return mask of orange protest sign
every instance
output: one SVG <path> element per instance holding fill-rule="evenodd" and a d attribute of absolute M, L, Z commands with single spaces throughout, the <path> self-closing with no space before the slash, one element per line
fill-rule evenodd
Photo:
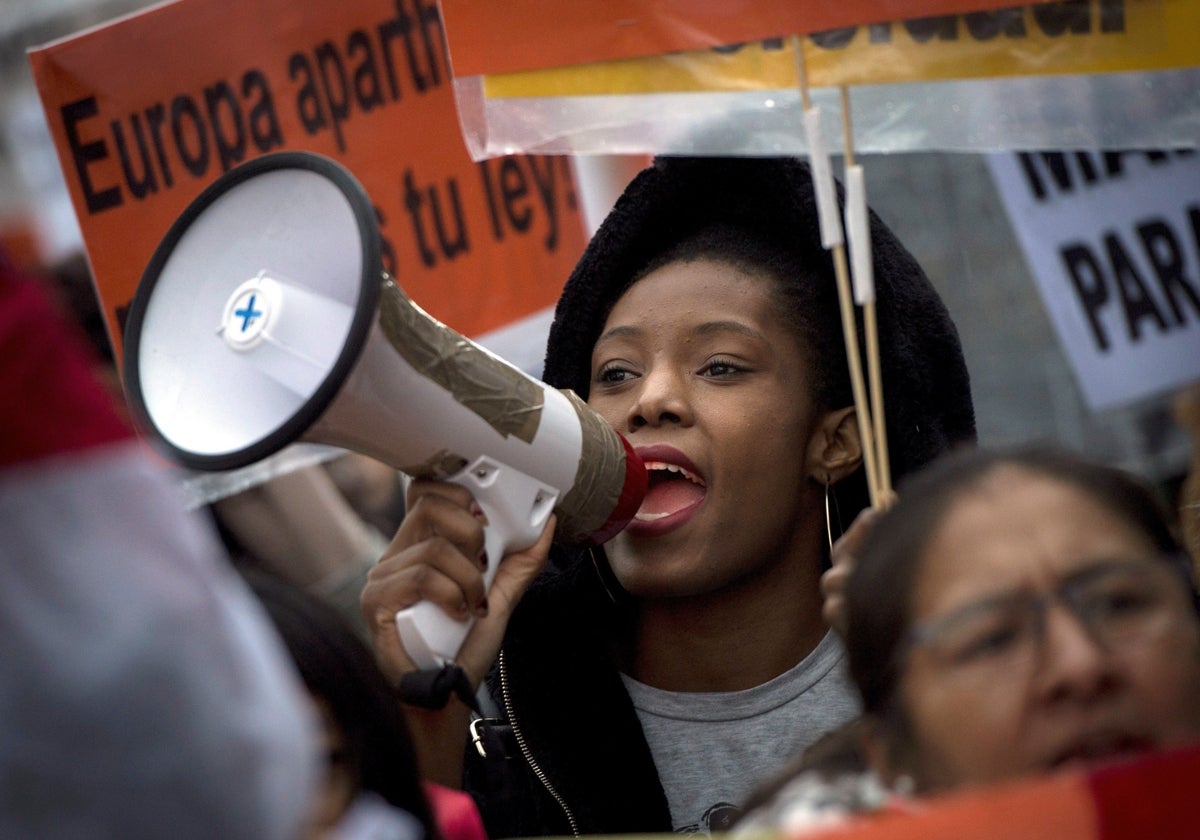
<path fill-rule="evenodd" d="M 843 27 L 998 8 L 1012 5 L 1011 0 L 809 0 L 803 3 L 782 3 L 777 0 L 639 0 L 509 0 L 499 3 L 470 0 L 439 0 L 448 30 L 455 75 L 459 77 L 524 71 L 711 48 L 795 34 L 806 34 Z"/>
<path fill-rule="evenodd" d="M 423 309 L 459 332 L 475 337 L 551 305 L 586 241 L 569 161 L 561 157 L 520 156 L 472 162 L 461 135 L 438 9 L 431 0 L 359 0 L 351 5 L 313 0 L 178 0 L 30 52 L 30 60 L 119 358 L 122 315 L 157 244 L 183 209 L 214 179 L 242 161 L 281 149 L 305 149 L 330 156 L 351 170 L 371 196 L 384 238 L 384 266 Z"/>

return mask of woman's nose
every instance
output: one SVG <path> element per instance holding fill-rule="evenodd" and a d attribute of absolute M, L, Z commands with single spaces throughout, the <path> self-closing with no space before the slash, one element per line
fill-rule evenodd
<path fill-rule="evenodd" d="M 1051 602 L 1043 617 L 1044 624 L 1038 678 L 1039 690 L 1043 698 L 1051 702 L 1066 700 L 1086 702 L 1103 694 L 1113 686 L 1117 679 L 1116 661 L 1112 653 L 1083 620 L 1064 604 Z"/>
<path fill-rule="evenodd" d="M 669 423 L 687 425 L 691 423 L 693 418 L 685 374 L 661 368 L 649 371 L 642 376 L 635 399 L 629 410 L 628 423 L 631 430 L 647 427 L 654 427 Z"/>

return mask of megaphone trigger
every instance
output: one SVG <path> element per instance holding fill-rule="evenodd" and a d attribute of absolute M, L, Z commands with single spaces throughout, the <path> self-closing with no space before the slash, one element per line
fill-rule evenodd
<path fill-rule="evenodd" d="M 215 180 L 178 218 L 154 253 L 130 305 L 125 337 L 124 380 L 131 412 L 141 431 L 169 458 L 195 470 L 224 470 L 245 467 L 299 440 L 327 444 L 359 452 L 417 477 L 432 475 L 467 486 L 487 515 L 488 587 L 501 557 L 536 543 L 552 511 L 557 516 L 556 537 L 560 542 L 602 541 L 617 533 L 635 514 L 647 487 L 646 470 L 626 440 L 571 392 L 554 390 L 440 323 L 416 306 L 383 270 L 373 205 L 358 181 L 336 161 L 308 152 L 278 152 L 246 162 Z M 422 669 L 452 660 L 470 626 L 423 602 L 397 615 L 405 648 Z"/>

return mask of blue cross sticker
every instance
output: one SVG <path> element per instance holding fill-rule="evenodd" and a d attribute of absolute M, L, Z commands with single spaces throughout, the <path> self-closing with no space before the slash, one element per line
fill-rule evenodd
<path fill-rule="evenodd" d="M 241 283 L 228 298 L 222 311 L 220 324 L 217 331 L 232 348 L 241 351 L 247 351 L 258 345 L 262 340 L 271 338 L 266 332 L 278 314 L 280 293 L 278 284 L 260 272 L 258 276 Z"/>
<path fill-rule="evenodd" d="M 242 319 L 242 333 L 248 330 L 252 321 L 265 313 L 261 310 L 255 309 L 256 294 L 251 294 L 245 308 L 234 310 L 234 315 Z"/>

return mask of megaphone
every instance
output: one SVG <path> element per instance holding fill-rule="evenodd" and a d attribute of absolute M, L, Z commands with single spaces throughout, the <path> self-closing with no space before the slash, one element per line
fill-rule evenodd
<path fill-rule="evenodd" d="M 486 515 L 487 587 L 503 555 L 533 545 L 553 511 L 557 515 L 556 540 L 569 543 L 603 542 L 623 528 L 639 508 L 647 483 L 645 468 L 626 440 L 571 391 L 554 390 L 429 316 L 413 303 L 383 269 L 379 233 L 369 196 L 347 168 L 319 154 L 290 151 L 261 156 L 228 171 L 204 190 L 174 223 L 151 257 L 128 310 L 122 372 L 131 413 L 139 429 L 168 459 L 198 471 L 226 470 L 247 466 L 296 441 L 330 444 L 368 455 L 414 477 L 436 477 L 467 486 Z M 453 660 L 470 626 L 423 601 L 396 615 L 404 646 L 420 667 L 436 667 Z"/>

